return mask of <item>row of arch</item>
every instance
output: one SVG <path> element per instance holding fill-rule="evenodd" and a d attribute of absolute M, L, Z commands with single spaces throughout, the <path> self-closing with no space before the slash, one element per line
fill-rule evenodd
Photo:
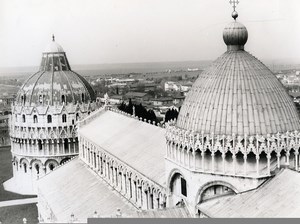
<path fill-rule="evenodd" d="M 138 173 L 128 167 L 98 148 L 88 144 L 84 144 L 81 140 L 80 158 L 84 161 L 99 175 L 110 185 L 113 187 L 133 204 L 138 208 L 145 210 L 151 209 L 166 208 L 166 200 L 167 198 L 164 192 L 164 188 L 144 178 Z"/>
<path fill-rule="evenodd" d="M 67 116 L 66 114 L 62 114 L 62 123 L 66 123 L 67 121 Z M 47 115 L 47 123 L 52 123 L 52 115 Z M 38 117 L 37 115 L 33 115 L 33 123 L 38 123 Z M 26 123 L 26 115 L 24 114 L 22 114 L 22 122 L 25 123 Z M 76 117 L 76 121 L 80 120 L 79 119 L 79 115 L 77 112 Z M 16 116 L 16 122 L 17 120 L 17 114 Z"/>
<path fill-rule="evenodd" d="M 214 152 L 208 149 L 204 150 L 197 149 L 195 150 L 184 148 L 177 144 L 171 142 L 167 142 L 167 152 L 166 154 L 167 158 L 177 164 L 183 165 L 189 169 L 195 171 L 219 174 L 238 175 L 255 177 L 270 176 L 272 172 L 278 168 L 287 166 L 292 169 L 299 170 L 299 159 L 300 149 L 295 150 L 294 148 L 287 150 L 281 149 L 283 150 L 277 152 L 273 151 L 268 153 L 262 150 L 259 154 L 255 154 L 253 151 L 247 152 L 238 151 L 237 153 L 227 150 L 226 152 L 218 150 Z"/>
<path fill-rule="evenodd" d="M 24 105 L 25 105 L 26 101 L 26 94 L 22 94 L 21 97 L 21 104 Z M 45 95 L 41 94 L 39 96 L 39 103 L 42 104 L 43 104 Z M 66 96 L 67 95 L 63 94 L 61 96 L 61 103 L 65 104 L 67 100 L 66 101 Z M 82 102 L 86 101 L 85 100 L 85 94 L 83 93 L 81 93 L 80 97 Z"/>
<path fill-rule="evenodd" d="M 40 161 L 42 160 L 36 159 L 29 160 L 26 158 L 22 158 L 18 159 L 17 157 L 14 157 L 12 161 L 15 171 L 22 174 L 32 175 L 36 177 L 40 177 L 52 171 L 57 167 L 61 165 L 70 159 L 69 157 L 60 160 L 56 160 L 52 158 L 48 159 L 44 162 Z"/>
<path fill-rule="evenodd" d="M 193 189 L 197 188 L 193 182 L 193 184 L 189 183 L 187 178 L 183 174 L 179 169 L 175 169 L 170 172 L 167 183 L 168 183 L 169 199 L 169 204 L 172 208 L 172 206 L 177 206 L 180 204 L 184 204 L 192 202 L 196 212 L 196 216 L 200 215 L 200 211 L 197 209 L 198 205 L 208 200 L 218 197 L 228 195 L 233 195 L 238 193 L 238 190 L 231 184 L 224 181 L 215 180 L 204 183 L 201 187 L 199 185 L 195 196 L 192 192 L 192 187 Z"/>
<path fill-rule="evenodd" d="M 59 155 L 74 154 L 78 154 L 79 149 L 78 148 L 78 138 L 69 138 L 47 139 L 20 139 L 12 138 L 11 145 L 11 150 L 13 154 L 26 155 Z"/>

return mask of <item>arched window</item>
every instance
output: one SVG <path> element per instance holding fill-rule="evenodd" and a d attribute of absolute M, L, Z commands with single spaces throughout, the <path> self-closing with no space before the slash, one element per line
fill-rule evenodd
<path fill-rule="evenodd" d="M 76 113 L 76 121 L 80 120 L 78 119 L 80 118 L 79 113 Z"/>
<path fill-rule="evenodd" d="M 23 113 L 22 118 L 23 123 L 27 122 L 26 121 L 26 118 L 24 114 Z"/>
<path fill-rule="evenodd" d="M 39 95 L 39 103 L 42 104 L 43 102 L 43 95 Z"/>
<path fill-rule="evenodd" d="M 52 163 L 50 165 L 49 163 L 49 168 L 52 172 L 53 171 L 55 167 Z"/>
<path fill-rule="evenodd" d="M 33 118 L 34 123 L 38 123 L 38 119 L 37 115 L 34 115 Z"/>
<path fill-rule="evenodd" d="M 85 98 L 84 92 L 83 94 L 82 92 L 81 99 L 82 97 L 82 102 L 84 102 Z"/>
<path fill-rule="evenodd" d="M 47 115 L 47 123 L 52 123 L 52 116 L 51 115 Z"/>
<path fill-rule="evenodd" d="M 62 103 L 65 103 L 66 102 L 65 97 L 65 95 L 62 95 L 61 97 Z"/>
<path fill-rule="evenodd" d="M 63 114 L 62 117 L 62 122 L 65 123 L 67 122 L 67 118 L 66 114 Z"/>
<path fill-rule="evenodd" d="M 23 162 L 24 172 L 27 173 L 27 165 L 28 164 L 24 163 Z"/>
<path fill-rule="evenodd" d="M 35 168 L 37 172 L 38 175 L 39 173 L 40 168 L 38 164 L 35 164 Z"/>
<path fill-rule="evenodd" d="M 65 152 L 68 152 L 69 146 L 68 139 L 64 139 L 64 146 Z"/>
<path fill-rule="evenodd" d="M 40 140 L 38 140 L 38 149 L 41 150 L 43 149 L 42 145 L 42 141 Z"/>

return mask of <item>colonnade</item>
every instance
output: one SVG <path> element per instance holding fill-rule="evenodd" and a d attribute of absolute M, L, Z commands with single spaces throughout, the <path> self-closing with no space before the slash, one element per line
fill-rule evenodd
<path fill-rule="evenodd" d="M 277 152 L 273 151 L 269 152 L 262 151 L 258 153 L 242 151 L 237 152 L 228 150 L 217 150 L 215 151 L 208 148 L 203 150 L 184 147 L 178 144 L 175 144 L 171 141 L 167 141 L 167 149 L 166 158 L 179 165 L 194 171 L 199 172 L 221 174 L 236 175 L 252 177 L 257 177 L 270 176 L 272 171 L 283 166 L 287 166 L 295 170 L 299 171 L 299 149 L 295 150 L 292 148 L 288 150 L 283 149 Z"/>
<path fill-rule="evenodd" d="M 166 208 L 166 194 L 163 187 L 149 180 L 138 172 L 133 169 L 122 162 L 118 160 L 100 148 L 90 143 L 82 137 L 80 137 L 80 158 L 86 163 L 100 176 L 111 186 L 122 195 L 127 199 L 136 207 L 143 210 Z"/>
<path fill-rule="evenodd" d="M 78 142 L 77 138 L 68 138 L 46 139 L 27 139 L 11 138 L 11 150 L 13 154 L 25 155 L 40 156 L 66 155 L 68 154 L 72 155 L 73 154 L 78 154 L 79 149 L 78 148 Z"/>

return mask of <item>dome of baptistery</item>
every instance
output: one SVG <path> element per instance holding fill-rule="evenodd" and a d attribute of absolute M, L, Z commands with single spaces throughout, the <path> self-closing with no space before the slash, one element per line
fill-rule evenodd
<path fill-rule="evenodd" d="M 30 76 L 21 87 L 12 106 L 11 127 L 10 126 L 11 147 L 13 167 L 13 177 L 7 183 L 6 188 L 11 191 L 23 194 L 37 194 L 37 184 L 36 180 L 50 172 L 60 165 L 79 154 L 78 126 L 80 121 L 86 118 L 92 112 L 98 108 L 94 91 L 88 82 L 80 75 L 72 71 L 63 48 L 55 42 L 54 35 L 52 40 L 43 53 L 39 71 Z"/>
<path fill-rule="evenodd" d="M 73 71 L 72 71 L 63 48 L 55 42 L 54 37 L 43 53 L 39 71 L 28 78 L 20 89 L 17 95 L 16 102 L 17 105 L 36 106 L 41 104 L 46 105 L 53 105 L 65 103 L 65 104 L 70 103 L 76 104 L 77 103 L 86 103 L 94 101 L 96 100 L 95 94 L 91 86 L 82 76 Z"/>
<path fill-rule="evenodd" d="M 296 108 L 291 98 L 282 84 L 270 70 L 261 62 L 243 49 L 248 39 L 248 33 L 246 27 L 238 22 L 234 21 L 225 27 L 223 34 L 224 41 L 227 46 L 227 51 L 214 62 L 209 69 L 201 73 L 193 85 L 183 104 L 179 114 L 176 126 L 182 129 L 206 134 L 227 135 L 262 135 L 280 133 L 298 130 L 300 129 L 299 116 Z"/>

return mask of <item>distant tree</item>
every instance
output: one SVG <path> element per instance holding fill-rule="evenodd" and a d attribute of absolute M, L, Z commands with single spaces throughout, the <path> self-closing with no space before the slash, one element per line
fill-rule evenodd
<path fill-rule="evenodd" d="M 139 104 L 133 104 L 130 98 L 128 105 L 126 105 L 123 101 L 118 107 L 118 109 L 125 112 L 131 114 L 132 116 L 133 112 L 133 106 L 135 109 L 135 116 L 137 116 L 144 119 L 153 121 L 157 122 L 157 118 L 153 110 L 149 109 L 148 111 L 141 103 Z"/>
<path fill-rule="evenodd" d="M 177 119 L 178 115 L 178 111 L 172 108 L 173 109 L 170 109 L 166 112 L 165 117 L 165 122 L 167 122 L 171 120 Z"/>

